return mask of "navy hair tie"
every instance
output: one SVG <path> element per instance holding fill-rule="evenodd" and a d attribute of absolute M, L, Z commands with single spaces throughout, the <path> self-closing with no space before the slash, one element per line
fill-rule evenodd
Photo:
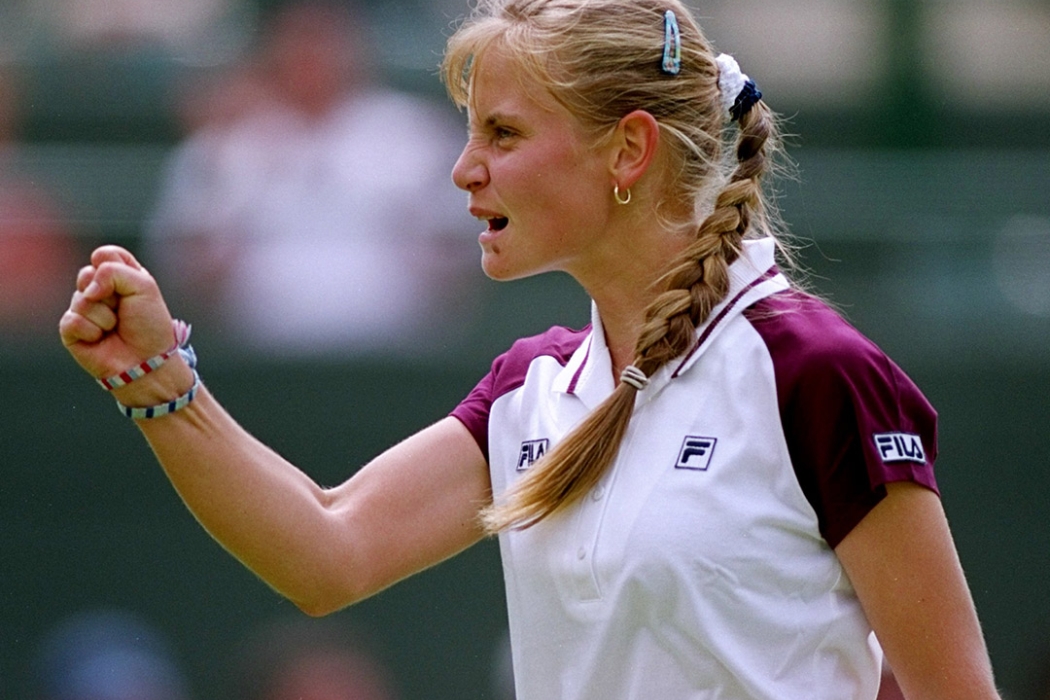
<path fill-rule="evenodd" d="M 747 80 L 735 100 L 733 105 L 730 109 L 731 120 L 735 122 L 739 121 L 762 97 L 762 93 L 757 87 L 756 83 L 752 80 Z"/>

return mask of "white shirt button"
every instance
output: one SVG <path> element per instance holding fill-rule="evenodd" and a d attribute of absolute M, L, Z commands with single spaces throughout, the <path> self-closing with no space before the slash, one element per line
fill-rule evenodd
<path fill-rule="evenodd" d="M 604 487 L 598 484 L 592 491 L 592 498 L 594 501 L 598 501 L 602 499 L 605 493 Z"/>
<path fill-rule="evenodd" d="M 580 547 L 577 552 L 577 559 L 582 560 L 586 558 L 586 552 L 585 548 L 581 547 Z"/>

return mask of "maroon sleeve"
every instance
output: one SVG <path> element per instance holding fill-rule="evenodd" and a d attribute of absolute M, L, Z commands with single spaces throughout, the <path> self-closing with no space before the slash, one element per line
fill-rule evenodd
<path fill-rule="evenodd" d="M 472 435 L 488 462 L 488 429 L 489 415 L 493 398 L 493 387 L 495 383 L 495 375 L 503 355 L 493 363 L 493 367 L 473 389 L 461 403 L 449 415 L 460 420 Z"/>
<path fill-rule="evenodd" d="M 936 454 L 936 412 L 912 381 L 876 346 L 821 301 L 797 292 L 786 292 L 764 299 L 745 313 L 765 342 L 773 361 L 781 419 L 790 456 L 802 490 L 816 511 L 822 535 L 834 548 L 885 495 L 887 482 L 912 481 L 938 492 L 933 467 Z"/>
<path fill-rule="evenodd" d="M 520 387 L 524 384 L 531 361 L 542 355 L 555 357 L 563 366 L 590 331 L 589 325 L 577 331 L 556 325 L 543 334 L 517 340 L 508 351 L 495 359 L 489 372 L 450 414 L 462 422 L 474 438 L 488 461 L 488 440 L 489 418 L 492 404 L 499 397 Z"/>

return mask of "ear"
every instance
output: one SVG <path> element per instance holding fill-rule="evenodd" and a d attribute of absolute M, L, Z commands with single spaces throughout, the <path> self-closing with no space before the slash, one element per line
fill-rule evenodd
<path fill-rule="evenodd" d="M 623 189 L 630 188 L 644 175 L 654 158 L 660 138 L 660 129 L 657 121 L 649 112 L 642 110 L 635 110 L 623 117 L 616 126 L 611 143 L 610 170 L 614 184 Z"/>

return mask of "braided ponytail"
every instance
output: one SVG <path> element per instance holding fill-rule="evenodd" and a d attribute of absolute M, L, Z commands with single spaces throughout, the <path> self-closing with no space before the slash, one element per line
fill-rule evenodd
<path fill-rule="evenodd" d="M 710 46 L 684 6 L 672 0 L 480 0 L 476 16 L 453 35 L 444 61 L 444 76 L 452 98 L 461 105 L 469 104 L 469 72 L 476 57 L 495 43 L 519 56 L 523 66 L 595 134 L 606 133 L 622 116 L 638 108 L 650 112 L 660 124 L 676 175 L 669 201 L 710 201 L 710 184 L 719 177 L 726 113 L 719 87 L 719 69 Z M 771 234 L 761 183 L 770 149 L 777 145 L 774 115 L 760 100 L 743 109 L 735 104 L 733 115 L 738 124 L 734 168 L 692 241 L 660 279 L 664 290 L 650 305 L 636 346 L 633 365 L 647 377 L 692 347 L 697 329 L 729 292 L 729 266 L 741 255 L 744 237 L 751 232 Z M 481 512 L 481 521 L 489 533 L 531 526 L 571 505 L 593 487 L 615 458 L 631 418 L 639 383 L 622 380 L 613 393 L 492 505 Z M 668 8 L 681 19 L 681 68 L 671 77 L 660 68 L 663 33 L 656 33 Z"/>

